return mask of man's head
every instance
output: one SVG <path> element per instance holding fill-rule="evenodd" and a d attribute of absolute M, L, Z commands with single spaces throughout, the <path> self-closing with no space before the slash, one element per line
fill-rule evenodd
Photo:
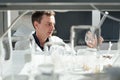
<path fill-rule="evenodd" d="M 32 16 L 32 23 L 35 29 L 37 35 L 41 37 L 41 36 L 47 38 L 52 35 L 53 32 L 55 28 L 54 26 L 55 24 L 55 19 L 54 15 L 55 17 L 55 12 L 53 11 L 37 11 L 33 13 Z"/>

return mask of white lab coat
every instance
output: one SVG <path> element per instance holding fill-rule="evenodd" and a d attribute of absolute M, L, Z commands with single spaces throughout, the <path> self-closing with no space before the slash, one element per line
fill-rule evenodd
<path fill-rule="evenodd" d="M 64 46 L 65 50 L 68 51 L 72 51 L 70 50 L 75 51 L 73 50 L 72 50 L 70 46 L 63 41 L 64 40 L 56 36 L 52 36 L 50 37 L 49 38 L 49 42 L 47 43 L 51 43 L 52 45 L 52 43 L 58 45 L 59 46 L 61 46 L 59 45 Z M 41 50 L 41 48 L 37 45 L 33 36 L 34 35 L 31 35 L 30 40 L 31 45 L 30 46 L 33 51 L 36 51 L 43 52 L 43 50 Z"/>

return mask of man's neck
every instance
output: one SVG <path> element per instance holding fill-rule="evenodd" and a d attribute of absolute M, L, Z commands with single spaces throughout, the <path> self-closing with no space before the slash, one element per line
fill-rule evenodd
<path fill-rule="evenodd" d="M 40 46 L 44 47 L 44 45 L 47 39 L 47 37 L 41 35 L 41 36 L 37 34 L 36 35 L 40 43 Z"/>

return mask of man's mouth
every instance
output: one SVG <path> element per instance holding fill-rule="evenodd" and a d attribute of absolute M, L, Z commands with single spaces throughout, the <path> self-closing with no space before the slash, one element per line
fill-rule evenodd
<path fill-rule="evenodd" d="M 52 34 L 52 30 L 51 32 L 47 32 L 50 34 Z"/>

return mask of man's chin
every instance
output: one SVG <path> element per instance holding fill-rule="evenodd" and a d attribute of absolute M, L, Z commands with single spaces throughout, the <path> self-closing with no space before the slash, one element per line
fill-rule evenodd
<path fill-rule="evenodd" d="M 52 35 L 51 34 L 47 37 L 51 37 Z"/>

